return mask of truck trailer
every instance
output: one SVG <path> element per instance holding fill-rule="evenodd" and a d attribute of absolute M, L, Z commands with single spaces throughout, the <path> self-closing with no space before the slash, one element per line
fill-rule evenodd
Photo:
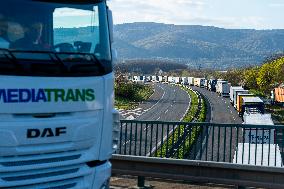
<path fill-rule="evenodd" d="M 277 87 L 279 88 L 275 88 L 272 92 L 271 90 L 271 98 L 273 103 L 280 104 L 284 105 L 284 88 L 282 87 Z"/>
<path fill-rule="evenodd" d="M 278 144 L 258 144 L 242 143 L 238 143 L 234 156 L 233 161 L 233 163 L 247 165 L 265 166 L 278 167 L 282 167 L 283 165 L 281 153 Z"/>
<path fill-rule="evenodd" d="M 243 89 L 243 87 L 239 86 L 231 86 L 230 89 L 230 102 L 233 106 L 234 102 L 233 103 L 234 100 L 234 91 L 238 89 Z"/>
<path fill-rule="evenodd" d="M 188 82 L 190 86 L 194 86 L 194 77 L 188 77 Z"/>
<path fill-rule="evenodd" d="M 42 188 L 70 188 L 101 189 L 108 188 L 111 171 L 110 159 L 119 139 L 119 114 L 114 108 L 114 82 L 112 46 L 113 36 L 112 14 L 107 5 L 105 0 L 67 0 L 10 0 L 0 2 L 1 27 L 6 26 L 5 34 L 1 35 L 1 40 L 6 40 L 9 45 L 5 47 L 1 46 L 0 77 L 0 112 L 1 116 L 0 127 L 0 188 L 23 188 L 27 189 Z"/>
<path fill-rule="evenodd" d="M 243 101 L 241 108 L 242 109 L 238 112 L 240 117 L 243 117 L 244 113 L 249 111 L 258 112 L 262 114 L 264 114 L 264 112 L 265 106 L 263 101 L 258 97 L 242 97 L 242 103 Z"/>
<path fill-rule="evenodd" d="M 243 124 L 251 126 L 249 127 L 245 127 L 242 132 L 244 136 L 242 138 L 245 140 L 241 142 L 243 143 L 238 143 L 234 156 L 233 163 L 242 164 L 247 164 L 261 166 L 268 166 L 281 167 L 283 166 L 281 154 L 278 144 L 275 144 L 275 129 L 269 128 L 270 125 L 274 125 L 273 120 L 272 122 L 271 114 L 249 113 L 246 112 L 244 115 L 244 120 Z M 256 128 L 250 127 L 253 125 L 267 125 L 267 128 Z"/>
<path fill-rule="evenodd" d="M 217 80 L 215 79 L 210 79 L 208 83 L 208 90 L 211 91 L 216 92 L 216 90 Z"/>
<path fill-rule="evenodd" d="M 275 140 L 275 129 L 259 129 L 253 128 L 249 127 L 251 128 L 245 128 L 243 132 L 245 141 L 244 140 L 245 143 L 258 144 L 274 144 Z M 245 112 L 243 118 L 244 121 L 243 124 L 248 125 L 263 125 L 272 126 L 275 124 L 274 123 L 271 117 L 271 114 L 263 114 L 256 112 Z"/>
<path fill-rule="evenodd" d="M 181 82 L 181 78 L 179 77 L 174 77 L 174 83 L 176 84 L 180 84 Z"/>
<path fill-rule="evenodd" d="M 228 81 L 220 80 L 217 81 L 216 92 L 220 95 L 218 96 L 229 97 L 230 95 L 230 90 L 229 86 Z"/>
<path fill-rule="evenodd" d="M 238 89 L 236 90 L 234 90 L 233 101 L 233 105 L 236 110 L 237 108 L 237 98 L 239 94 L 249 94 L 249 91 L 248 90 Z"/>
<path fill-rule="evenodd" d="M 240 112 L 241 110 L 242 105 L 243 101 L 243 97 L 255 97 L 255 95 L 254 94 L 250 94 L 241 93 L 237 94 L 237 111 Z"/>
<path fill-rule="evenodd" d="M 181 84 L 186 85 L 188 85 L 188 77 L 181 77 Z"/>
<path fill-rule="evenodd" d="M 194 86 L 200 87 L 204 87 L 205 83 L 205 78 L 194 78 Z"/>

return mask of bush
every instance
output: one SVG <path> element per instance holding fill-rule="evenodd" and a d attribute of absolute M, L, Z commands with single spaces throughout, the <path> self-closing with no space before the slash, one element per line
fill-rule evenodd
<path fill-rule="evenodd" d="M 122 109 L 132 109 L 137 106 L 139 102 L 146 100 L 152 95 L 154 91 L 150 85 L 145 85 L 129 83 L 116 83 L 115 86 L 115 100 L 116 100 L 115 104 L 117 108 Z"/>

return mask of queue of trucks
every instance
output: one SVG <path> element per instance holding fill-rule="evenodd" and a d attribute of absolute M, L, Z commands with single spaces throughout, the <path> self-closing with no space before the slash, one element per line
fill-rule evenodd
<path fill-rule="evenodd" d="M 243 120 L 243 125 L 274 125 L 273 121 L 270 114 L 265 113 L 265 102 L 259 97 L 246 90 L 241 86 L 232 86 L 228 81 L 221 79 L 211 79 L 188 77 L 181 77 L 165 76 L 161 78 L 157 78 L 144 77 L 149 80 L 142 81 L 145 82 L 159 82 L 179 84 L 200 87 L 216 93 L 222 97 L 228 97 L 232 106 L 237 110 L 238 114 Z M 269 129 L 258 129 L 251 127 L 248 128 L 244 127 L 241 132 L 243 133 L 243 142 L 238 142 L 233 159 L 233 163 L 242 164 L 246 164 L 282 167 L 282 159 L 279 146 L 275 142 L 276 131 L 273 128 Z M 274 89 L 271 93 L 271 98 L 273 103 L 284 103 L 284 87 L 280 87 Z"/>

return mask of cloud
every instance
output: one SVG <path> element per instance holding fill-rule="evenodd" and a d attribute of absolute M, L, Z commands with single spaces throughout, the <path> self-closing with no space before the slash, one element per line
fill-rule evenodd
<path fill-rule="evenodd" d="M 257 16 L 245 16 L 239 15 L 231 16 L 227 16 L 220 14 L 218 16 L 210 17 L 206 12 L 212 5 L 205 3 L 205 0 L 163 0 L 145 1 L 123 0 L 113 0 L 109 2 L 109 3 L 114 15 L 114 20 L 115 24 L 125 23 L 140 22 L 156 22 L 169 24 L 184 25 L 201 25 L 214 26 L 226 28 L 251 28 L 260 29 L 265 27 L 264 18 Z"/>
<path fill-rule="evenodd" d="M 145 22 L 151 21 L 167 23 L 171 23 L 182 24 L 179 20 L 184 20 L 188 18 L 193 17 L 193 13 L 197 13 L 203 10 L 203 7 L 206 5 L 203 0 L 166 0 L 144 1 L 122 0 L 113 0 L 109 2 L 110 6 L 113 11 L 114 15 L 114 20 L 116 24 L 120 23 L 140 21 L 147 21 Z"/>

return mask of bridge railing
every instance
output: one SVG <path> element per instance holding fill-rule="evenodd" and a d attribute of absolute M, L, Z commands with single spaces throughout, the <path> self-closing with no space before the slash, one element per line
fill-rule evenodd
<path fill-rule="evenodd" d="M 282 155 L 284 151 L 284 126 L 280 125 L 254 125 L 232 124 L 195 123 L 175 122 L 147 121 L 122 120 L 120 127 L 120 139 L 116 153 L 122 155 L 140 156 L 166 158 L 182 159 L 208 161 L 222 162 L 263 166 L 283 167 Z"/>

